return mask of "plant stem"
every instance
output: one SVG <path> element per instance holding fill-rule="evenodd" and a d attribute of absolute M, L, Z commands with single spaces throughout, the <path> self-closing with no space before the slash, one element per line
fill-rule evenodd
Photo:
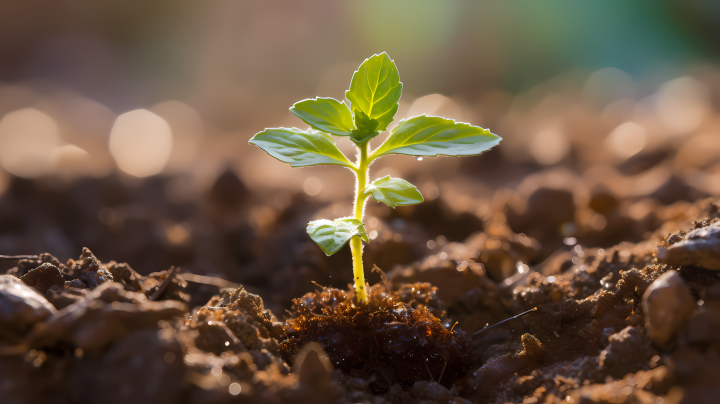
<path fill-rule="evenodd" d="M 355 218 L 362 222 L 364 213 L 365 202 L 367 198 L 365 191 L 367 185 L 368 169 L 369 162 L 368 159 L 368 141 L 356 145 L 359 147 L 359 154 L 357 162 L 356 177 L 356 189 L 354 205 Z M 355 280 L 355 287 L 358 302 L 368 303 L 368 298 L 365 283 L 362 255 L 363 246 L 360 236 L 355 236 L 350 241 L 353 264 L 353 273 Z"/>
<path fill-rule="evenodd" d="M 365 287 L 364 270 L 363 268 L 362 253 L 363 246 L 360 237 L 356 236 L 350 240 L 350 244 L 352 256 L 353 268 L 353 273 L 355 280 L 355 289 L 358 302 L 367 303 L 368 299 L 367 292 Z"/>

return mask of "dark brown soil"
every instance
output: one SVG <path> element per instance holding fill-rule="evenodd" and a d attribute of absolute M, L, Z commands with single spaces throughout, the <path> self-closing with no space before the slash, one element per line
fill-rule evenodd
<path fill-rule="evenodd" d="M 354 377 L 371 380 L 370 387 L 375 392 L 387 392 L 395 383 L 408 388 L 418 381 L 431 380 L 449 388 L 455 380 L 464 376 L 470 364 L 468 341 L 462 331 L 454 332 L 443 326 L 444 313 L 440 313 L 441 318 L 434 316 L 427 306 L 438 308 L 440 304 L 436 296 L 436 290 L 427 283 L 404 284 L 401 290 L 392 291 L 382 284 L 369 288 L 369 304 L 358 304 L 353 294 L 342 290 L 326 288 L 294 300 L 292 315 L 287 321 L 287 339 L 281 344 L 280 351 L 282 358 L 291 365 L 300 349 L 309 342 L 318 342 L 327 353 L 333 366 Z"/>
<path fill-rule="evenodd" d="M 657 260 L 655 246 L 669 248 L 683 241 L 689 231 L 713 226 L 718 220 L 717 202 L 706 200 L 690 210 L 696 217 L 676 217 L 676 232 L 663 236 L 662 230 L 649 237 L 657 242 L 627 243 L 605 249 L 559 250 L 540 265 L 497 282 L 490 275 L 479 250 L 497 240 L 505 254 L 532 257 L 535 241 L 524 241 L 505 227 L 493 228 L 494 236 L 472 236 L 464 243 L 449 243 L 438 252 L 408 267 L 397 267 L 370 288 L 370 304 L 359 305 L 352 291 L 323 286 L 294 300 L 287 319 L 281 320 L 265 307 L 262 298 L 242 288 L 222 289 L 205 304 L 190 311 L 187 304 L 213 285 L 186 281 L 174 269 L 142 276 L 126 264 L 103 263 L 87 248 L 78 259 L 63 264 L 50 254 L 20 261 L 7 272 L 43 296 L 59 311 L 43 313 L 31 308 L 41 320 L 32 327 L 5 321 L 0 356 L 1 392 L 8 402 L 220 402 L 239 400 L 274 402 L 547 402 L 678 402 L 714 402 L 720 365 L 717 355 L 720 331 L 720 281 L 716 273 L 697 266 L 670 266 Z M 678 272 L 696 306 L 674 332 L 670 345 L 657 345 L 645 319 L 643 296 L 655 280 L 669 271 Z M 481 332 L 473 340 L 467 336 L 489 324 L 534 307 L 537 312 Z M 3 310 L 12 310 L 23 303 L 3 301 Z"/>
<path fill-rule="evenodd" d="M 301 194 L 271 207 L 228 170 L 200 200 L 178 203 L 157 192 L 170 177 L 129 184 L 118 178 L 80 180 L 61 190 L 44 181 L 13 180 L 0 201 L 0 252 L 30 254 L 46 251 L 35 259 L 0 260 L 0 335 L 0 403 L 221 403 L 225 402 L 310 403 L 492 403 L 515 402 L 538 403 L 713 403 L 718 395 L 720 367 L 720 281 L 718 270 L 720 199 L 697 200 L 676 177 L 646 195 L 623 195 L 585 177 L 551 169 L 533 174 L 509 188 L 497 189 L 491 199 L 466 199 L 441 196 L 414 208 L 367 207 L 377 237 L 365 247 L 372 301 L 366 306 L 358 304 L 347 283 L 352 279 L 348 250 L 327 258 L 305 235 L 305 222 L 327 207 Z M 488 161 L 461 168 L 469 173 L 486 172 L 493 163 L 522 179 L 526 169 L 488 157 Z M 658 163 L 652 158 L 642 165 L 617 168 L 626 175 L 640 175 Z M 471 336 L 485 327 L 535 307 L 538 311 Z M 374 263 L 387 272 L 369 271 Z"/>

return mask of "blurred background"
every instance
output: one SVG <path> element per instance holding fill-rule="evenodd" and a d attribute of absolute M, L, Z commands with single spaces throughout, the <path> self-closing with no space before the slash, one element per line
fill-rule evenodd
<path fill-rule="evenodd" d="M 327 259 L 304 233 L 308 219 L 343 217 L 351 212 L 352 174 L 337 167 L 289 168 L 246 142 L 265 127 L 306 126 L 287 110 L 296 101 L 317 96 L 343 98 L 353 72 L 365 58 L 385 50 L 398 66 L 404 90 L 396 120 L 424 113 L 443 116 L 485 127 L 505 138 L 500 146 L 480 157 L 414 159 L 405 155 L 384 158 L 372 167 L 372 176 L 399 175 L 418 185 L 427 200 L 422 206 L 393 209 L 369 201 L 367 221 L 372 241 L 366 248 L 367 270 L 376 264 L 386 271 L 432 255 L 483 262 L 496 281 L 543 261 L 559 249 L 579 243 L 594 248 L 639 241 L 698 199 L 720 194 L 720 3 L 712 0 L 568 1 L 361 1 L 107 0 L 6 0 L 0 3 L 0 254 L 52 253 L 62 260 L 77 257 L 86 245 L 103 261 L 124 261 L 143 274 L 177 265 L 194 274 L 218 276 L 259 291 L 271 305 L 286 306 L 291 298 L 314 288 L 311 282 L 342 287 L 351 281 L 349 250 Z M 354 154 L 352 144 L 343 138 L 337 145 L 349 155 Z"/>

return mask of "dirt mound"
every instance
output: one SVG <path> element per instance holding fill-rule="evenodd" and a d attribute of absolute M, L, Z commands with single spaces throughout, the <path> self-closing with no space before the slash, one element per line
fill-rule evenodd
<path fill-rule="evenodd" d="M 449 388 L 458 377 L 463 377 L 469 365 L 469 347 L 463 332 L 446 328 L 438 317 L 434 316 L 427 307 L 428 301 L 436 299 L 435 295 L 436 289 L 426 283 L 406 284 L 400 291 L 391 291 L 384 285 L 378 285 L 370 289 L 368 304 L 358 304 L 351 292 L 329 288 L 295 299 L 291 318 L 287 320 L 287 339 L 281 344 L 281 354 L 287 363 L 292 363 L 300 348 L 309 342 L 318 342 L 328 354 L 333 366 L 354 377 L 372 379 L 371 388 L 375 391 L 387 391 L 395 383 L 408 387 L 419 381 L 434 381 Z"/>

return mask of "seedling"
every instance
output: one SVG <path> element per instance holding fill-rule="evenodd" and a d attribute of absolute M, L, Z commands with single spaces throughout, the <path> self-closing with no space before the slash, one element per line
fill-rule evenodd
<path fill-rule="evenodd" d="M 306 99 L 293 105 L 289 110 L 312 128 L 307 130 L 292 128 L 270 128 L 258 133 L 249 141 L 277 159 L 294 167 L 321 165 L 338 165 L 348 168 L 355 174 L 356 186 L 353 215 L 333 220 L 319 220 L 308 223 L 307 232 L 328 257 L 350 242 L 357 299 L 362 303 L 368 300 L 365 284 L 362 257 L 363 241 L 369 242 L 363 221 L 365 202 L 369 196 L 392 207 L 423 203 L 423 197 L 416 187 L 403 179 L 386 176 L 369 183 L 369 167 L 374 160 L 386 155 L 397 154 L 416 156 L 465 156 L 478 155 L 498 144 L 502 138 L 482 128 L 440 117 L 422 115 L 403 120 L 391 130 L 387 139 L 376 149 L 370 151 L 369 141 L 388 128 L 398 110 L 402 87 L 396 66 L 385 52 L 366 59 L 352 77 L 350 88 L 345 94 L 349 104 L 330 98 Z M 332 136 L 347 136 L 354 142 L 358 151 L 355 162 L 350 162 L 336 146 Z"/>

